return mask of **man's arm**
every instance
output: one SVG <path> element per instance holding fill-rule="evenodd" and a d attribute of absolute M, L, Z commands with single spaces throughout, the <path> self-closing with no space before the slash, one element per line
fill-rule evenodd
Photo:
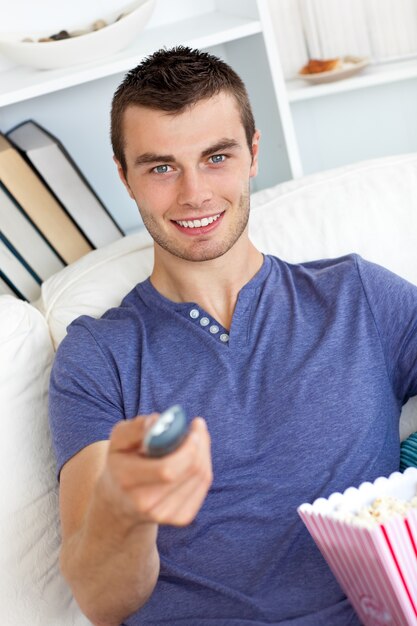
<path fill-rule="evenodd" d="M 204 500 L 212 480 L 210 450 L 210 439 L 203 419 L 197 418 L 192 422 L 189 435 L 176 451 L 161 459 L 144 458 L 138 454 L 142 439 L 146 418 L 140 417 L 121 422 L 114 427 L 109 441 L 98 442 L 87 447 L 66 463 L 61 472 L 60 489 L 60 502 L 63 543 L 61 553 L 61 568 L 81 609 L 96 626 L 118 626 L 129 615 L 143 606 L 155 587 L 159 571 L 159 557 L 156 545 L 158 525 L 162 523 L 180 526 L 189 524 L 197 514 Z"/>

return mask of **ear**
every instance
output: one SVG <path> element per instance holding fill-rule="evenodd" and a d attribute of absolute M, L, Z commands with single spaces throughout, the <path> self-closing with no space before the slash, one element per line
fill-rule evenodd
<path fill-rule="evenodd" d="M 259 145 L 261 134 L 259 130 L 256 130 L 253 136 L 252 141 L 252 159 L 249 176 L 254 178 L 258 172 L 258 165 Z"/>
<path fill-rule="evenodd" d="M 135 198 L 129 185 L 126 176 L 120 163 L 113 154 L 113 160 L 115 163 L 117 167 L 118 174 L 130 197 L 134 200 L 135 200 Z"/>

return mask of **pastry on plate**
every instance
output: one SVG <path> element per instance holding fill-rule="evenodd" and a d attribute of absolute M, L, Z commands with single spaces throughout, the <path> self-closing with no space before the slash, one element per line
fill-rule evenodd
<path fill-rule="evenodd" d="M 342 58 L 335 58 L 333 59 L 310 59 L 306 65 L 300 70 L 300 74 L 315 74 L 324 72 L 331 71 L 342 68 Z"/>

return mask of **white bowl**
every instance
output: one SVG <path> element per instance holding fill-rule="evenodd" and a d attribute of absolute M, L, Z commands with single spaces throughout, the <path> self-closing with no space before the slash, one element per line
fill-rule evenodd
<path fill-rule="evenodd" d="M 151 16 L 156 0 L 137 0 L 111 15 L 100 16 L 96 19 L 104 19 L 108 25 L 98 30 L 65 39 L 43 42 L 36 41 L 42 37 L 49 37 L 52 31 L 40 33 L 0 33 L 0 52 L 16 63 L 40 69 L 53 69 L 86 63 L 106 57 L 125 48 L 136 39 L 141 30 L 145 27 Z M 79 30 L 91 28 L 91 24 L 80 24 Z M 21 41 L 28 36 L 35 41 Z M 120 14 L 124 16 L 117 20 Z M 66 28 L 64 23 L 61 30 Z M 68 30 L 75 31 L 76 27 Z"/>

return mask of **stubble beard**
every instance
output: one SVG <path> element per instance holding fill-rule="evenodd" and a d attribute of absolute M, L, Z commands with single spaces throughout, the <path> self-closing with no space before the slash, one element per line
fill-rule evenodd
<path fill-rule="evenodd" d="M 140 208 L 139 211 L 144 225 L 154 241 L 158 245 L 164 250 L 178 258 L 188 261 L 196 262 L 213 260 L 222 256 L 231 249 L 241 236 L 245 229 L 248 223 L 250 211 L 250 193 L 249 185 L 247 190 L 241 194 L 236 214 L 236 222 L 220 241 L 215 241 L 209 242 L 209 237 L 200 236 L 190 237 L 188 248 L 170 239 L 161 230 L 157 221 L 152 214 Z"/>

